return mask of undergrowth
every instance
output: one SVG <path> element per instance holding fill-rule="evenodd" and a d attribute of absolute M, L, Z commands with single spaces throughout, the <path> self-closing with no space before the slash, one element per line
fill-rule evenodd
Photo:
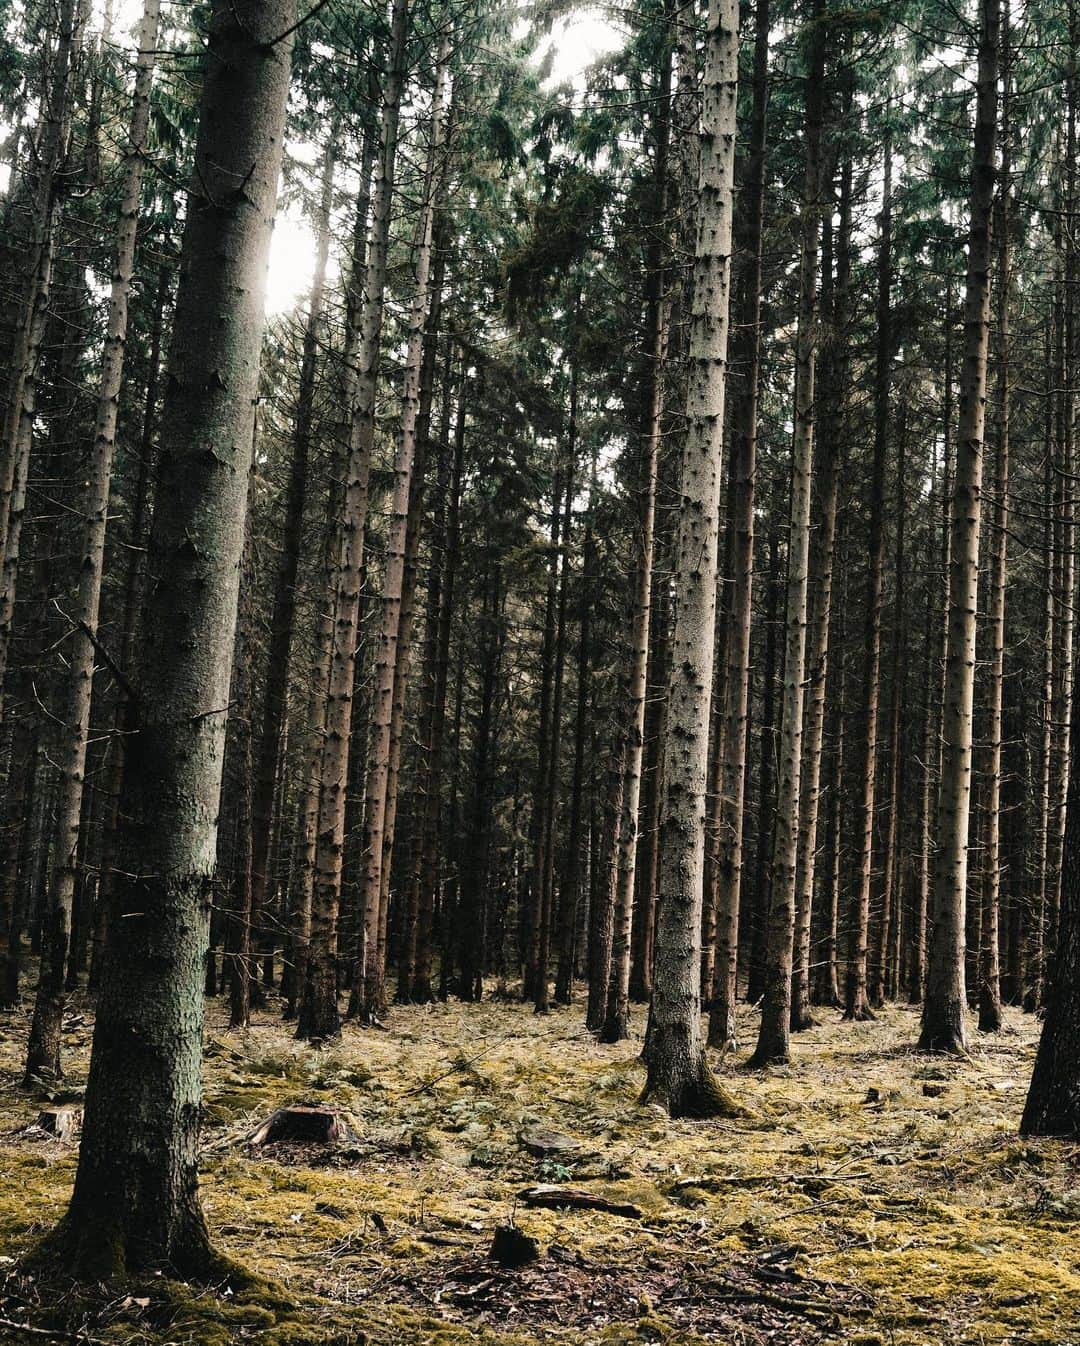
<path fill-rule="evenodd" d="M 899 1346 L 941 1342 L 1061 1346 L 1080 1341 L 1080 1256 L 1074 1146 L 1020 1140 L 1018 1126 L 1038 1025 L 1012 1010 L 1001 1035 L 976 1039 L 969 1062 L 916 1055 L 917 1016 L 897 1007 L 867 1025 L 828 1021 L 797 1037 L 793 1065 L 761 1074 L 727 1067 L 724 1082 L 751 1115 L 709 1122 L 671 1121 L 658 1105 L 641 1105 L 640 1039 L 602 1047 L 585 1034 L 580 1008 L 535 1017 L 527 1006 L 395 1008 L 384 1031 L 347 1027 L 342 1042 L 319 1054 L 295 1043 L 270 1006 L 246 1034 L 229 1034 L 215 1005 L 207 1038 L 203 1200 L 215 1242 L 274 1291 L 183 1286 L 160 1277 L 119 1287 L 43 1286 L 19 1270 L 18 1259 L 62 1215 L 74 1174 L 75 1148 L 27 1131 L 43 1102 L 18 1088 L 26 1019 L 17 1013 L 0 1019 L 0 1244 L 7 1280 L 0 1318 L 69 1340 L 145 1346 L 226 1346 L 245 1340 L 271 1346 L 534 1345 L 540 1342 L 845 1342 Z M 274 1107 L 303 1101 L 345 1111 L 357 1138 L 332 1147 L 247 1146 L 247 1138 Z M 640 1218 L 525 1207 L 519 1193 L 538 1182 L 565 1182 L 638 1207 Z M 485 1260 L 495 1226 L 514 1222 L 539 1241 L 543 1256 L 524 1271 L 504 1272 Z M 66 1033 L 67 1091 L 77 1097 L 89 1050 L 89 1012 Z M 528 1153 L 521 1139 L 540 1128 L 578 1143 L 546 1156 Z M 9 1325 L 0 1340 L 47 1342 Z"/>

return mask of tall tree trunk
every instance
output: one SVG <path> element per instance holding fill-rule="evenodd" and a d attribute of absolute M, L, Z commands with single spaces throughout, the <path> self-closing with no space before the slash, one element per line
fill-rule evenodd
<path fill-rule="evenodd" d="M 848 940 L 844 1016 L 847 1020 L 865 1020 L 873 1017 L 868 998 L 868 958 L 880 692 L 882 594 L 885 544 L 885 461 L 888 447 L 892 348 L 891 290 L 892 286 L 892 136 L 885 136 L 883 185 L 877 267 L 876 347 L 874 389 L 874 439 L 871 490 L 862 707 L 857 763 L 859 792 L 856 831 L 857 856 L 848 914 Z"/>
<path fill-rule="evenodd" d="M 157 434 L 165 310 L 172 282 L 171 269 L 163 264 L 159 270 L 151 328 L 147 378 L 145 388 L 135 484 L 128 533 L 128 549 L 124 575 L 120 642 L 116 661 L 120 670 L 131 671 L 145 586 L 145 547 L 156 473 L 155 439 Z M 96 993 L 102 963 L 120 838 L 121 822 L 119 814 L 127 741 L 136 728 L 134 698 L 121 686 L 119 705 L 115 713 L 114 731 L 109 748 L 106 794 L 107 821 L 104 828 L 97 907 L 95 911 L 89 989 Z"/>
<path fill-rule="evenodd" d="M 708 1035 L 709 1044 L 720 1047 L 735 1043 L 739 920 L 742 882 L 750 682 L 757 428 L 761 356 L 761 304 L 766 173 L 769 37 L 771 18 L 769 0 L 757 0 L 750 133 L 745 179 L 747 264 L 743 284 L 741 363 L 744 372 L 732 425 L 734 502 L 731 518 L 733 589 L 726 656 L 718 834 L 710 900 L 716 912 L 716 945 Z"/>
<path fill-rule="evenodd" d="M 791 1029 L 798 1032 L 813 1026 L 811 1010 L 811 936 L 819 822 L 822 761 L 830 664 L 833 574 L 841 451 L 842 417 L 840 413 L 844 359 L 836 350 L 841 338 L 837 318 L 846 319 L 846 275 L 839 276 L 834 286 L 831 211 L 832 188 L 823 182 L 822 203 L 827 212 L 823 222 L 821 303 L 823 323 L 827 323 L 822 378 L 818 379 L 822 409 L 818 416 L 818 519 L 813 550 L 813 598 L 807 661 L 808 697 L 804 712 L 803 778 L 801 786 L 797 851 L 791 1009 Z M 846 265 L 843 255 L 848 242 L 841 237 L 841 271 Z"/>
<path fill-rule="evenodd" d="M 701 160 L 685 429 L 680 484 L 681 503 L 675 557 L 677 606 L 672 648 L 663 821 L 663 846 L 656 941 L 656 981 L 647 1034 L 648 1076 L 643 1096 L 658 1095 L 673 1116 L 709 1116 L 736 1110 L 708 1068 L 701 1022 L 700 959 L 709 715 L 713 670 L 718 534 L 729 308 L 738 41 L 737 6 L 730 0 L 709 0 L 700 142 Z"/>
<path fill-rule="evenodd" d="M 403 605 L 409 511 L 417 437 L 425 331 L 431 299 L 431 267 L 448 76 L 448 37 L 444 36 L 436 62 L 437 78 L 433 96 L 423 202 L 415 264 L 415 286 L 410 317 L 401 421 L 394 467 L 394 482 L 372 696 L 372 717 L 365 798 L 364 863 L 361 884 L 362 927 L 360 945 L 361 1017 L 368 1020 L 381 1010 L 384 997 L 380 947 L 385 945 L 382 875 L 392 753 L 394 693 Z"/>
<path fill-rule="evenodd" d="M 658 470 L 664 407 L 663 375 L 667 334 L 667 244 L 665 239 L 671 108 L 673 34 L 674 19 L 670 4 L 665 4 L 653 127 L 655 142 L 653 166 L 653 215 L 647 253 L 648 275 L 645 421 L 641 442 L 638 476 L 639 506 L 629 642 L 629 664 L 626 682 L 626 745 L 618 845 L 618 872 L 613 934 L 611 982 L 601 1040 L 612 1044 L 628 1037 L 634 896 L 644 753 Z"/>
<path fill-rule="evenodd" d="M 776 805 L 776 733 L 775 700 L 777 665 L 778 612 L 781 586 L 779 527 L 775 521 L 770 528 L 768 576 L 766 587 L 765 640 L 762 717 L 759 738 L 760 773 L 753 898 L 750 919 L 752 923 L 746 995 L 749 1002 L 754 1005 L 764 994 L 765 956 L 772 847 Z"/>
<path fill-rule="evenodd" d="M 423 825 L 416 845 L 418 897 L 415 967 L 411 992 L 412 1000 L 422 1004 L 432 1000 L 431 967 L 439 867 L 443 756 L 450 645 L 461 544 L 460 512 L 464 466 L 469 384 L 463 373 L 459 387 L 449 496 L 444 567 L 437 611 L 428 617 L 436 622 L 434 660 L 427 748 Z"/>
<path fill-rule="evenodd" d="M 553 659 L 553 680 L 550 723 L 547 735 L 548 760 L 546 770 L 547 803 L 544 812 L 543 870 L 541 874 L 539 936 L 535 984 L 535 1011 L 541 1014 L 549 1011 L 549 971 L 554 900 L 555 862 L 555 829 L 558 807 L 560 779 L 562 695 L 565 665 L 568 574 L 577 450 L 578 396 L 578 371 L 576 359 L 572 359 L 565 490 L 558 560 L 558 591 Z"/>
<path fill-rule="evenodd" d="M 811 510 L 811 482 L 816 412 L 815 385 L 818 333 L 818 301 L 822 182 L 821 143 L 824 100 L 825 30 L 821 0 L 815 0 L 806 34 L 805 117 L 806 174 L 801 219 L 799 304 L 795 385 L 795 426 L 793 435 L 783 700 L 781 722 L 779 783 L 769 907 L 765 989 L 759 1038 L 750 1063 L 758 1067 L 789 1060 L 790 1052 L 793 945 L 796 914 L 797 850 L 800 822 L 804 704 L 807 671 L 806 652 Z"/>
<path fill-rule="evenodd" d="M 1001 157 L 996 219 L 997 241 L 997 423 L 989 615 L 991 649 L 989 677 L 987 780 L 987 823 L 982 890 L 983 913 L 979 959 L 978 1025 L 981 1032 L 998 1032 L 1002 1026 L 999 935 L 1001 880 L 1002 762 L 1007 554 L 1009 515 L 1009 450 L 1011 386 L 1010 351 L 1011 266 L 1009 228 L 1011 159 L 1010 112 L 1009 0 L 1001 0 L 1001 57 L 1003 89 L 1001 103 Z"/>
<path fill-rule="evenodd" d="M 995 169 L 1000 16 L 998 0 L 980 0 L 976 105 L 965 306 L 965 336 L 952 515 L 949 590 L 949 628 L 945 667 L 946 687 L 943 726 L 943 766 L 938 808 L 933 904 L 935 919 L 922 1020 L 921 1049 L 962 1053 L 966 1048 L 964 950 L 972 743 L 972 724 L 982 471 L 989 330 L 991 252 L 991 209 Z"/>
<path fill-rule="evenodd" d="M 951 282 L 946 284 L 946 307 L 944 327 L 944 383 L 942 413 L 940 576 L 939 602 L 929 601 L 927 617 L 927 645 L 931 665 L 928 671 L 920 834 L 920 854 L 909 997 L 913 1003 L 921 1004 L 925 991 L 931 913 L 933 784 L 935 779 L 939 782 L 943 748 L 941 733 L 945 688 L 944 667 L 948 634 L 948 586 L 950 546 L 950 473 L 953 403 L 953 297 Z"/>
<path fill-rule="evenodd" d="M 316 230 L 315 260 L 304 333 L 291 446 L 291 458 L 281 526 L 280 557 L 275 578 L 267 645 L 268 653 L 254 766 L 255 776 L 251 806 L 252 820 L 251 897 L 257 941 L 265 924 L 275 805 L 287 707 L 289 667 L 294 633 L 298 577 L 305 510 L 308 498 L 308 477 L 320 337 L 329 247 L 337 127 L 333 128 L 324 149 Z"/>
<path fill-rule="evenodd" d="M 335 602 L 316 816 L 310 927 L 297 1023 L 297 1037 L 308 1040 L 335 1037 L 340 1029 L 337 989 L 338 928 L 360 595 L 379 364 L 400 111 L 409 20 L 408 0 L 394 0 L 387 72 L 383 92 L 379 150 L 372 195 L 372 216 L 355 365 L 354 401 L 346 409 L 351 415 L 343 511 L 330 586 Z"/>
<path fill-rule="evenodd" d="M 574 737 L 574 756 L 565 860 L 560 886 L 559 943 L 555 998 L 556 1004 L 569 1005 L 572 1001 L 580 893 L 582 883 L 583 807 L 586 745 L 588 734 L 591 649 L 591 611 L 596 553 L 593 531 L 593 498 L 595 494 L 595 462 L 587 506 L 579 600 L 580 618 L 576 686 L 577 698 Z"/>
<path fill-rule="evenodd" d="M 124 355 L 149 120 L 150 95 L 158 40 L 160 0 L 146 0 L 137 38 L 136 73 L 121 192 L 114 271 L 98 395 L 91 461 L 83 497 L 78 588 L 69 617 L 72 625 L 62 732 L 58 736 L 56 754 L 59 788 L 53 834 L 54 862 L 45 921 L 41 963 L 26 1062 L 26 1076 L 61 1075 L 61 1025 L 66 998 L 65 973 L 71 937 L 95 660 L 108 511 L 119 402 L 124 369 Z"/>
<path fill-rule="evenodd" d="M 60 1235 L 69 1245 L 68 1267 L 97 1280 L 145 1267 L 167 1267 L 183 1275 L 210 1275 L 219 1264 L 211 1252 L 197 1187 L 203 1011 L 202 986 L 232 651 L 263 321 L 263 289 L 272 228 L 290 70 L 289 30 L 296 13 L 290 1 L 213 0 L 195 167 L 189 201 L 165 409 L 161 488 L 152 531 L 149 570 L 158 579 L 148 604 L 139 692 L 139 728 L 129 747 L 122 811 L 125 835 L 115 908 L 125 916 L 111 930 L 97 1013 L 75 1190 Z"/>

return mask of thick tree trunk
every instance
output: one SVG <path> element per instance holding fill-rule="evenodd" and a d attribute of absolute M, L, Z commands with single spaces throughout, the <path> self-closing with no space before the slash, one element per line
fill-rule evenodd
<path fill-rule="evenodd" d="M 750 1064 L 760 1066 L 788 1061 L 790 1052 L 793 945 L 796 915 L 797 859 L 803 766 L 804 704 L 807 675 L 806 653 L 811 510 L 811 481 L 816 413 L 815 386 L 818 335 L 818 301 L 822 183 L 821 142 L 824 99 L 825 31 L 821 2 L 815 3 L 809 22 L 805 76 L 806 170 L 801 221 L 799 307 L 796 347 L 795 416 L 792 456 L 784 680 L 781 722 L 779 781 L 770 894 L 765 989 L 759 1038 Z"/>
<path fill-rule="evenodd" d="M 664 803 L 662 819 L 663 846 L 656 941 L 656 979 L 646 1043 L 648 1074 L 644 1096 L 658 1095 L 673 1116 L 709 1116 L 736 1110 L 707 1066 L 701 1020 L 700 955 L 709 715 L 713 668 L 718 534 L 729 310 L 738 41 L 737 6 L 730 0 L 709 0 L 700 143 L 701 160 L 685 431 L 680 484 L 681 503 L 675 557 L 677 603 L 670 680 Z"/>
<path fill-rule="evenodd" d="M 921 1049 L 954 1052 L 966 1050 L 965 925 L 972 744 L 972 722 L 983 449 L 989 331 L 991 251 L 991 209 L 995 172 L 1000 13 L 998 0 L 980 0 L 978 67 L 965 308 L 965 336 L 952 515 L 949 590 L 949 626 L 945 670 L 946 686 L 943 725 L 943 766 L 938 808 L 933 898 L 935 925 L 931 946 L 920 1041 Z"/>
<path fill-rule="evenodd" d="M 63 722 L 56 749 L 59 786 L 53 837 L 54 862 L 45 920 L 41 963 L 26 1062 L 26 1076 L 61 1075 L 60 1046 L 65 996 L 65 971 L 71 938 L 80 833 L 109 498 L 124 361 L 124 355 L 149 120 L 149 102 L 158 40 L 160 0 L 146 0 L 138 34 L 134 91 L 121 190 L 115 262 L 89 472 L 83 497 L 78 588 L 69 617 L 73 627 L 68 657 Z"/>
<path fill-rule="evenodd" d="M 181 1274 L 212 1274 L 216 1267 L 196 1190 L 203 1014 L 202 988 L 232 650 L 263 321 L 263 291 L 277 187 L 290 68 L 289 30 L 296 13 L 290 1 L 213 0 L 195 172 L 189 200 L 165 411 L 161 488 L 152 531 L 149 568 L 158 581 L 149 599 L 139 691 L 139 728 L 130 746 L 123 796 L 124 844 L 116 888 L 117 919 L 111 931 L 97 1014 L 75 1191 L 61 1232 L 70 1250 L 69 1268 L 98 1280 L 142 1267 L 167 1267 Z"/>

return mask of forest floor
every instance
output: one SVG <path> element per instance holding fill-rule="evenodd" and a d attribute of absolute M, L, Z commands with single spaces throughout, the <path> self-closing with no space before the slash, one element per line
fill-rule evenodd
<path fill-rule="evenodd" d="M 639 1041 L 600 1047 L 584 1032 L 580 1006 L 538 1018 L 525 1006 L 492 1003 L 393 1009 L 384 1032 L 347 1027 L 341 1043 L 317 1054 L 296 1044 L 269 1006 L 243 1035 L 224 1031 L 221 1005 L 212 1005 L 207 1036 L 203 1200 L 218 1247 L 276 1287 L 198 1291 L 159 1279 L 86 1295 L 58 1295 L 20 1272 L 16 1258 L 63 1213 L 75 1167 L 75 1146 L 34 1132 L 41 1101 L 18 1089 L 26 1015 L 0 1016 L 0 1248 L 6 1281 L 0 1294 L 0 1341 L 216 1346 L 249 1341 L 270 1346 L 435 1346 L 653 1342 L 682 1344 L 959 1343 L 1059 1346 L 1080 1342 L 1080 1146 L 1020 1140 L 1017 1129 L 1034 1053 L 1038 1024 L 1014 1010 L 997 1038 L 976 1037 L 968 1062 L 915 1054 L 916 1012 L 890 1008 L 875 1024 L 841 1024 L 834 1013 L 796 1040 L 794 1065 L 765 1074 L 728 1068 L 726 1081 L 753 1115 L 738 1121 L 671 1122 L 657 1106 L 640 1106 Z M 356 1137 L 331 1146 L 250 1146 L 251 1132 L 278 1106 L 305 1102 L 332 1105 L 347 1114 Z M 569 1184 L 637 1208 L 637 1215 L 527 1207 L 519 1194 L 536 1183 Z M 540 1242 L 540 1260 L 509 1271 L 487 1258 L 495 1227 L 512 1222 Z M 78 1010 L 66 1030 L 67 1096 L 77 1100 L 87 1067 L 91 1014 Z"/>

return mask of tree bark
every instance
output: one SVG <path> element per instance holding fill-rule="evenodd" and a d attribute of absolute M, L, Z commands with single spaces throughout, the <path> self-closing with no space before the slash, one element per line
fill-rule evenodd
<path fill-rule="evenodd" d="M 425 329 L 431 300 L 430 276 L 448 79 L 448 37 L 444 37 L 436 62 L 436 86 L 433 96 L 423 203 L 416 251 L 414 292 L 409 323 L 402 411 L 394 469 L 394 485 L 381 606 L 380 628 L 377 640 L 365 800 L 364 863 L 361 884 L 362 926 L 360 944 L 360 1018 L 369 1020 L 380 1012 L 384 996 L 380 947 L 385 945 L 385 917 L 382 899 L 385 832 L 388 820 L 389 780 L 391 770 L 395 679 L 398 667 L 410 501 L 416 445 Z"/>
<path fill-rule="evenodd" d="M 859 797 L 856 830 L 857 858 L 848 914 L 848 942 L 844 1019 L 865 1020 L 873 1017 L 868 994 L 868 959 L 880 696 L 882 601 L 885 542 L 885 464 L 889 440 L 892 344 L 891 292 L 892 286 L 892 141 L 887 135 L 883 160 L 883 185 L 877 265 L 876 347 L 874 389 L 874 440 L 871 488 L 864 664 L 858 764 Z"/>
<path fill-rule="evenodd" d="M 741 898 L 751 660 L 756 462 L 761 351 L 761 330 L 764 218 L 765 214 L 770 0 L 757 0 L 750 133 L 745 180 L 747 264 L 745 273 L 741 361 L 744 372 L 732 428 L 734 504 L 731 518 L 733 589 L 726 656 L 718 834 L 711 901 L 716 913 L 716 944 L 708 1034 L 710 1046 L 735 1045 L 739 917 Z"/>
<path fill-rule="evenodd" d="M 806 36 L 805 115 L 806 174 L 801 219 L 799 309 L 796 345 L 795 426 L 793 435 L 784 674 L 776 822 L 772 866 L 764 999 L 758 1041 L 750 1063 L 758 1067 L 787 1061 L 790 1056 L 793 949 L 796 916 L 797 862 L 803 765 L 804 705 L 807 674 L 806 653 L 811 510 L 811 488 L 816 412 L 815 385 L 817 359 L 822 177 L 821 146 L 824 94 L 826 33 L 821 0 L 815 0 Z"/>
<path fill-rule="evenodd" d="M 42 954 L 25 1070 L 26 1076 L 61 1076 L 61 1025 L 66 1000 L 65 975 L 71 937 L 93 683 L 109 501 L 136 242 L 149 120 L 149 106 L 160 24 L 160 0 L 146 0 L 138 32 L 134 90 L 121 189 L 115 260 L 90 465 L 83 497 L 78 587 L 69 619 L 72 625 L 62 732 L 57 736 L 56 759 L 59 781 L 53 838 L 54 861 L 45 919 Z"/>
<path fill-rule="evenodd" d="M 710 694 L 712 686 L 721 465 L 728 338 L 738 41 L 737 6 L 730 0 L 709 0 L 700 143 L 701 161 L 687 396 L 674 583 L 677 602 L 669 696 L 665 790 L 662 820 L 663 844 L 656 943 L 656 979 L 646 1043 L 648 1075 L 643 1096 L 659 1096 L 673 1116 L 710 1116 L 737 1110 L 707 1066 L 701 1020 L 700 952 Z"/>
<path fill-rule="evenodd" d="M 994 188 L 1000 17 L 998 0 L 980 0 L 977 85 L 965 307 L 965 333 L 952 516 L 949 588 L 949 625 L 945 670 L 946 686 L 943 725 L 943 766 L 938 808 L 933 904 L 935 917 L 919 1046 L 927 1051 L 965 1052 L 965 920 L 971 780 L 972 724 L 982 471 L 989 330 L 991 250 L 991 206 Z"/>
<path fill-rule="evenodd" d="M 986 831 L 982 892 L 983 909 L 979 961 L 978 1027 L 981 1032 L 998 1032 L 1002 1025 L 1000 947 L 999 934 L 1001 893 L 1002 759 L 1008 525 L 1009 521 L 1009 451 L 1011 386 L 1010 351 L 1011 266 L 1009 228 L 1011 159 L 1010 124 L 1009 0 L 1001 0 L 1001 46 L 1002 84 L 1000 139 L 1001 159 L 997 206 L 997 425 L 991 554 L 989 619 L 991 648 L 989 676 Z"/>
<path fill-rule="evenodd" d="M 354 367 L 348 458 L 345 475 L 343 516 L 334 556 L 330 590 L 335 596 L 334 613 L 315 826 L 310 930 L 297 1023 L 297 1038 L 325 1040 L 339 1034 L 337 951 L 348 772 L 360 596 L 379 365 L 400 112 L 409 21 L 408 0 L 394 0 L 387 73 L 383 93 L 379 149 L 372 196 L 372 218 L 363 292 L 362 313 Z"/>
<path fill-rule="evenodd" d="M 148 601 L 139 692 L 139 728 L 130 746 L 123 796 L 124 842 L 111 931 L 97 1014 L 75 1191 L 60 1234 L 69 1248 L 69 1268 L 97 1280 L 145 1267 L 167 1267 L 183 1275 L 212 1275 L 221 1265 L 211 1251 L 197 1188 L 203 1011 L 202 989 L 233 640 L 263 323 L 263 290 L 273 219 L 290 70 L 289 31 L 296 9 L 289 1 L 213 0 L 194 174 L 189 200 L 165 409 L 161 488 L 151 536 L 149 569 L 156 582 Z"/>

